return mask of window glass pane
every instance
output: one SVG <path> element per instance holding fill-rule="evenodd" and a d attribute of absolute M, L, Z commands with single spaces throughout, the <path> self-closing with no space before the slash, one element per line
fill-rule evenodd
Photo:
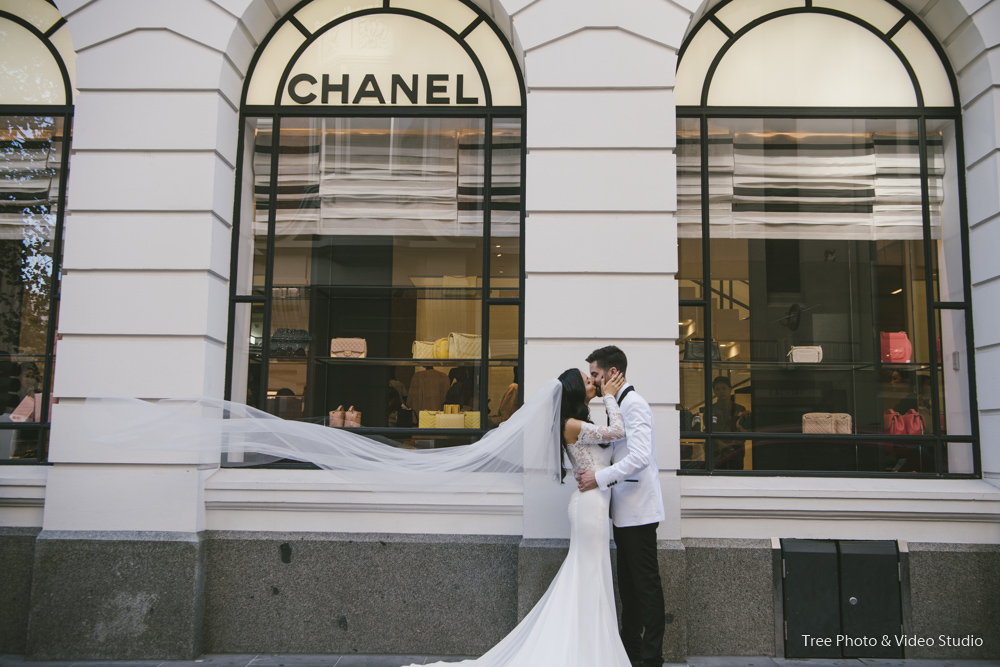
<path fill-rule="evenodd" d="M 962 259 L 962 224 L 960 212 L 960 197 L 958 185 L 958 165 L 955 126 L 952 120 L 929 120 L 927 129 L 929 154 L 930 188 L 932 208 L 932 220 L 940 219 L 941 229 L 940 237 L 943 241 L 934 256 L 938 263 L 938 277 L 940 281 L 940 300 L 958 302 L 965 301 L 964 284 L 965 264 Z"/>
<path fill-rule="evenodd" d="M 724 55 L 710 84 L 708 103 L 713 106 L 763 106 L 852 107 L 873 106 L 912 107 L 916 105 L 915 91 L 906 69 L 892 50 L 877 36 L 860 25 L 842 18 L 824 14 L 800 13 L 771 19 L 749 30 Z"/>
<path fill-rule="evenodd" d="M 410 436 L 393 436 L 394 445 L 416 447 L 449 446 L 470 440 L 435 432 L 441 429 L 479 430 L 499 423 L 499 408 L 509 393 L 516 408 L 515 372 L 519 351 L 519 305 L 491 306 L 489 332 L 483 332 L 484 190 L 485 121 L 480 119 L 342 118 L 282 118 L 277 146 L 277 171 L 271 174 L 272 135 L 267 119 L 258 119 L 254 154 L 255 206 L 254 291 L 268 297 L 268 304 L 237 305 L 237 332 L 250 328 L 249 364 L 241 371 L 250 402 L 280 417 L 329 424 L 340 426 L 338 409 L 359 411 L 361 429 L 410 429 Z M 519 121 L 498 121 L 494 126 L 493 182 L 501 203 L 510 203 L 514 213 L 496 205 L 492 250 L 493 296 L 518 297 L 520 228 L 521 148 Z M 268 200 L 273 189 L 276 199 L 270 292 L 265 292 Z M 488 376 L 482 372 L 481 361 L 484 341 L 493 359 Z M 269 358 L 261 361 L 266 311 Z M 266 364 L 266 391 L 261 395 L 261 362 Z M 509 267 L 511 287 L 500 284 Z M 480 407 L 484 389 L 490 404 Z"/>
<path fill-rule="evenodd" d="M 4 76 L 0 78 L 0 104 L 11 105 L 23 104 L 52 105 L 67 104 L 65 84 L 57 61 L 45 44 L 27 29 L 8 19 L 0 18 L 0 32 L 3 36 Z"/>
<path fill-rule="evenodd" d="M 939 339 L 940 343 L 938 387 L 939 401 L 939 416 L 941 423 L 941 433 L 962 436 L 972 434 L 972 416 L 970 410 L 968 371 L 969 358 L 967 346 L 965 312 L 958 310 L 939 310 L 938 315 Z M 924 389 L 920 396 L 923 405 L 929 405 L 928 389 Z"/>
<path fill-rule="evenodd" d="M 945 454 L 944 459 L 946 467 L 943 472 L 958 474 L 970 474 L 974 473 L 973 443 L 957 443 L 949 442 L 945 444 Z"/>
<path fill-rule="evenodd" d="M 680 432 L 698 432 L 702 430 L 702 412 L 705 405 L 705 357 L 706 347 L 704 342 L 703 309 L 695 307 L 680 307 L 677 342 L 679 363 L 680 399 L 677 407 L 680 412 Z M 704 443 L 702 439 L 681 436 L 681 467 L 704 467 Z M 711 356 L 712 346 L 708 346 L 708 352 Z"/>
<path fill-rule="evenodd" d="M 773 12 L 791 8 L 802 8 L 805 4 L 804 0 L 739 0 L 725 5 L 716 12 L 716 16 L 728 27 L 730 31 L 735 33 L 754 20 L 760 17 Z"/>
<path fill-rule="evenodd" d="M 41 412 L 47 359 L 46 352 L 54 277 L 52 248 L 58 217 L 58 199 L 62 154 L 65 138 L 62 118 L 38 116 L 1 116 L 0 121 L 0 423 L 49 421 Z M 0 458 L 20 457 L 33 458 L 37 449 L 37 433 L 23 436 L 12 436 L 8 447 L 0 446 Z"/>
<path fill-rule="evenodd" d="M 923 239 L 922 225 L 919 144 L 915 120 L 814 119 L 714 119 L 708 124 L 712 143 L 711 225 L 713 237 L 764 238 Z M 941 191 L 939 176 L 944 167 L 939 140 L 928 144 L 931 168 L 932 230 L 939 236 Z"/>
<path fill-rule="evenodd" d="M 519 119 L 496 119 L 493 125 L 490 203 L 491 223 L 490 264 L 491 297 L 517 297 L 519 293 L 520 258 L 521 162 L 521 135 Z"/>
<path fill-rule="evenodd" d="M 693 106 L 700 105 L 704 81 L 713 60 L 728 39 L 725 33 L 711 22 L 705 24 L 691 40 L 688 44 L 683 57 L 678 66 L 675 81 L 675 93 L 678 105 L 688 105 Z"/>
<path fill-rule="evenodd" d="M 678 118 L 678 132 L 676 152 L 677 160 L 677 212 L 678 236 L 682 239 L 702 238 L 701 173 L 701 143 L 699 119 L 685 118 Z M 717 158 L 717 154 L 710 144 L 710 184 L 713 172 L 720 171 L 731 198 L 731 189 L 732 159 L 730 150 L 728 155 L 723 155 L 721 164 Z M 728 196 L 724 202 L 728 206 Z M 717 193 L 713 187 L 712 192 Z"/>
<path fill-rule="evenodd" d="M 942 106 L 949 107 L 955 104 L 950 81 L 946 70 L 940 58 L 926 37 L 912 21 L 906 24 L 891 39 L 901 51 L 915 71 L 926 106 Z"/>
<path fill-rule="evenodd" d="M 901 11 L 889 4 L 880 0 L 813 0 L 813 6 L 830 8 L 853 15 L 871 24 L 885 34 L 894 27 L 903 16 Z"/>

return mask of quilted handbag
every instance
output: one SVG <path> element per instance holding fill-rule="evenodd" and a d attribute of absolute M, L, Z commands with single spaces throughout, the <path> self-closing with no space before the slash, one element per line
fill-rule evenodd
<path fill-rule="evenodd" d="M 817 413 L 805 413 L 802 418 L 802 433 L 829 434 L 848 434 L 852 433 L 852 419 L 850 414 L 844 413 Z"/>
<path fill-rule="evenodd" d="M 822 361 L 823 357 L 823 351 L 821 346 L 792 346 L 787 355 L 788 359 L 794 363 L 818 363 Z"/>
<path fill-rule="evenodd" d="M 435 341 L 419 341 L 415 340 L 412 344 L 412 357 L 415 359 L 429 359 L 434 358 L 434 351 Z"/>
<path fill-rule="evenodd" d="M 454 358 L 471 359 L 480 358 L 482 349 L 482 337 L 479 335 L 460 333 L 451 333 L 448 338 L 449 354 L 450 358 Z"/>
<path fill-rule="evenodd" d="M 361 412 L 354 409 L 353 405 L 345 412 L 344 421 L 344 427 L 361 427 Z"/>
<path fill-rule="evenodd" d="M 480 429 L 480 413 L 471 411 L 463 413 L 464 417 L 464 424 L 465 428 L 474 429 Z"/>
<path fill-rule="evenodd" d="M 910 363 L 912 358 L 912 345 L 908 338 L 906 332 L 881 332 L 880 336 L 882 363 Z"/>
<path fill-rule="evenodd" d="M 464 414 L 448 414 L 440 412 L 436 414 L 435 427 L 438 428 L 465 428 L 465 418 Z"/>
<path fill-rule="evenodd" d="M 341 404 L 337 409 L 329 412 L 329 427 L 343 427 L 345 419 L 345 412 Z"/>
<path fill-rule="evenodd" d="M 445 359 L 449 358 L 449 338 L 440 338 L 435 341 L 433 347 L 433 358 L 440 359 Z"/>
<path fill-rule="evenodd" d="M 272 356 L 306 356 L 312 339 L 306 330 L 282 328 L 278 328 L 271 337 L 270 342 L 270 349 Z"/>
<path fill-rule="evenodd" d="M 363 358 L 367 356 L 367 347 L 366 340 L 361 338 L 332 338 L 330 350 L 331 348 L 330 357 Z"/>
<path fill-rule="evenodd" d="M 704 339 L 690 339 L 685 342 L 683 361 L 705 361 L 705 343 Z M 711 346 L 711 350 L 712 360 L 717 361 L 721 360 L 720 348 L 718 342 L 712 341 Z"/>
<path fill-rule="evenodd" d="M 421 410 L 418 416 L 418 428 L 436 428 L 436 417 L 439 413 L 437 411 Z"/>

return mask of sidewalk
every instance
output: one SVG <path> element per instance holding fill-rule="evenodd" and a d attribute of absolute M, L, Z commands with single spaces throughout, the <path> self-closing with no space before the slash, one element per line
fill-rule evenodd
<path fill-rule="evenodd" d="M 411 664 L 425 664 L 440 660 L 458 662 L 462 656 L 388 655 L 351 655 L 206 655 L 192 661 L 111 661 L 107 660 L 89 661 L 26 661 L 23 656 L 0 655 L 0 667 L 255 667 L 398 667 Z M 1000 661 L 982 660 L 908 660 L 886 659 L 791 659 L 760 657 L 689 657 L 686 667 L 937 667 L 1000 667 Z"/>

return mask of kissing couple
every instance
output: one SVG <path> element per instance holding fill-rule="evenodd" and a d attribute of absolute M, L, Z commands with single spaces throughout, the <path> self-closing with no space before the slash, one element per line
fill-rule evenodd
<path fill-rule="evenodd" d="M 661 667 L 664 626 L 664 603 L 658 567 L 656 533 L 657 523 L 665 518 L 656 457 L 655 431 L 651 407 L 626 380 L 627 356 L 617 346 L 605 346 L 588 355 L 589 374 L 574 368 L 561 373 L 560 439 L 550 445 L 559 448 L 564 476 L 566 463 L 572 468 L 578 487 L 571 496 L 568 510 L 571 530 L 569 552 L 547 591 L 535 606 L 505 638 L 478 659 L 452 663 L 433 663 L 439 666 L 451 664 L 484 667 Z M 610 557 L 609 506 L 617 549 L 617 572 L 622 605 L 620 634 L 617 623 Z M 602 397 L 609 418 L 607 427 L 591 422 L 588 404 L 596 397 Z"/>

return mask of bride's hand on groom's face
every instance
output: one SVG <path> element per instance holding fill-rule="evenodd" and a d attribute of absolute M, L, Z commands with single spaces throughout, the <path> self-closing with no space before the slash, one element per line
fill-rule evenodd
<path fill-rule="evenodd" d="M 620 372 L 614 371 L 609 376 L 605 376 L 601 383 L 602 395 L 607 396 L 615 396 L 625 383 L 624 377 Z"/>

